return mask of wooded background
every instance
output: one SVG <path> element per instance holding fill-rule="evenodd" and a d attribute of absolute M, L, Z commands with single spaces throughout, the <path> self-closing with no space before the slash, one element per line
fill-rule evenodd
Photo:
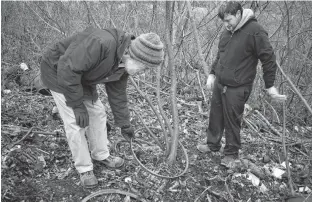
<path fill-rule="evenodd" d="M 159 131 L 159 123 L 156 111 L 166 115 L 164 119 L 171 136 L 172 143 L 180 142 L 187 150 L 188 154 L 184 159 L 180 145 L 176 164 L 169 167 L 163 159 L 169 157 L 153 147 L 146 147 L 144 152 L 138 148 L 134 155 L 123 141 L 115 126 L 108 135 L 110 140 L 120 147 L 116 154 L 128 160 L 122 170 L 109 171 L 95 164 L 95 174 L 101 178 L 100 189 L 111 189 L 128 190 L 152 201 L 235 201 L 279 201 L 289 195 L 293 196 L 295 192 L 301 194 L 300 188 L 304 186 L 311 187 L 311 137 L 312 115 L 311 111 L 312 95 L 312 3 L 308 1 L 242 1 L 243 7 L 253 9 L 259 22 L 267 31 L 281 68 L 288 78 L 282 75 L 282 71 L 278 69 L 275 85 L 281 93 L 288 96 L 285 112 L 282 104 L 272 102 L 265 93 L 260 61 L 252 93 L 247 103 L 254 109 L 245 114 L 242 130 L 243 149 L 240 155 L 245 163 L 229 171 L 219 166 L 220 162 L 219 154 L 200 154 L 195 146 L 207 136 L 204 132 L 207 126 L 211 94 L 204 86 L 216 53 L 220 34 L 224 28 L 222 22 L 217 16 L 218 9 L 222 2 L 216 1 L 106 1 L 100 2 L 84 1 L 1 1 L 1 158 L 1 201 L 71 201 L 78 201 L 92 193 L 79 186 L 79 175 L 74 171 L 70 151 L 66 142 L 61 119 L 51 110 L 55 105 L 53 98 L 30 92 L 33 78 L 38 73 L 42 55 L 46 48 L 59 40 L 83 30 L 89 26 L 104 28 L 114 27 L 138 35 L 148 32 L 155 32 L 160 36 L 165 46 L 165 60 L 160 69 L 151 69 L 130 79 L 128 91 L 129 99 L 134 126 L 138 129 L 143 122 L 154 131 Z M 258 173 L 266 169 L 281 168 L 283 161 L 292 163 L 291 173 L 288 166 L 288 188 L 284 177 L 279 179 L 276 175 Z M 174 180 L 148 174 L 141 169 L 132 158 L 136 155 L 150 169 L 160 175 L 171 176 L 185 169 L 179 177 Z M 267 189 L 245 180 L 251 173 L 256 174 Z M 104 91 L 100 84 L 99 92 L 108 110 L 108 121 L 113 122 Z M 143 132 L 136 134 L 137 139 L 151 143 L 152 137 Z M 23 71 L 20 67 L 20 63 L 26 63 L 31 70 Z M 116 201 L 127 201 L 118 195 Z M 286 121 L 286 127 L 282 127 L 284 117 Z M 174 155 L 168 156 L 175 160 Z M 289 79 L 294 84 L 292 88 Z M 187 158 L 189 154 L 189 168 Z"/>
<path fill-rule="evenodd" d="M 79 1 L 61 2 L 63 1 L 39 2 L 32 1 L 16 2 L 1 2 L 1 23 L 2 27 L 1 34 L 1 51 L 2 89 L 9 88 L 8 81 L 14 77 L 20 63 L 24 62 L 33 70 L 38 70 L 42 54 L 46 47 L 89 26 L 104 28 L 113 27 L 138 35 L 147 32 L 154 32 L 161 36 L 163 42 L 166 43 L 165 36 L 166 32 L 165 25 L 165 2 L 159 1 L 117 1 L 99 2 Z M 283 70 L 289 77 L 306 100 L 311 106 L 312 94 L 312 45 L 312 3 L 305 1 L 249 1 L 242 2 L 243 8 L 252 8 L 260 24 L 268 31 L 270 40 Z M 172 13 L 172 25 L 171 30 L 174 64 L 177 71 L 177 91 L 179 95 L 187 97 L 186 100 L 202 100 L 203 96 L 199 85 L 196 72 L 199 71 L 201 83 L 205 84 L 207 78 L 203 70 L 195 43 L 193 30 L 190 21 L 186 2 L 182 1 L 173 2 Z M 195 19 L 202 50 L 206 62 L 210 67 L 216 54 L 219 35 L 223 29 L 222 22 L 217 16 L 217 10 L 222 2 L 216 1 L 192 1 L 192 18 Z M 312 116 L 278 70 L 276 84 L 281 93 L 288 95 L 287 105 L 287 129 L 292 130 L 294 125 L 307 126 L 312 124 Z M 248 103 L 253 107 L 261 107 L 262 103 L 259 97 L 263 95 L 264 84 L 262 78 L 261 68 L 259 62 L 259 70 L 254 85 L 254 90 Z M 155 70 L 151 70 L 138 78 L 155 87 Z M 168 59 L 167 53 L 162 72 L 162 83 L 170 83 L 170 74 L 167 67 Z M 277 112 L 281 115 L 281 106 L 276 105 Z"/>

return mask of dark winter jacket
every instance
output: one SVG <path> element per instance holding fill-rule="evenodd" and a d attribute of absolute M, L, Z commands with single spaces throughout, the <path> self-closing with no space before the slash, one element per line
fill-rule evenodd
<path fill-rule="evenodd" d="M 277 67 L 275 54 L 269 40 L 267 32 L 258 23 L 250 9 L 244 9 L 241 22 L 237 26 L 233 33 L 227 30 L 222 33 L 219 41 L 217 58 L 212 66 L 211 73 L 216 75 L 218 82 L 224 85 L 235 87 L 243 85 L 252 85 L 256 75 L 258 59 L 261 61 L 263 70 L 263 76 L 266 88 L 272 87 L 274 84 L 276 71 Z"/>
<path fill-rule="evenodd" d="M 110 29 L 104 30 L 96 28 L 87 28 L 87 29 L 71 37 L 65 39 L 57 43 L 48 49 L 43 56 L 43 61 L 41 65 L 41 77 L 44 84 L 53 91 L 64 94 L 68 106 L 73 107 L 80 104 L 85 100 L 97 100 L 98 96 L 96 88 L 96 84 L 105 83 L 106 90 L 108 95 L 108 99 L 115 119 L 115 124 L 118 126 L 129 125 L 129 112 L 127 102 L 126 90 L 128 75 L 125 71 L 125 67 L 119 64 L 122 56 L 126 48 L 130 45 L 131 37 L 124 32 L 116 29 Z"/>

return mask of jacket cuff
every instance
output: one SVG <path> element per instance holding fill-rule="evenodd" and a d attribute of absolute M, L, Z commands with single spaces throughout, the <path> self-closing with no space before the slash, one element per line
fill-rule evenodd
<path fill-rule="evenodd" d="M 130 126 L 130 124 L 131 126 L 130 121 L 123 121 L 119 122 L 115 121 L 115 125 L 118 127 L 123 128 L 125 128 L 125 126 Z"/>
<path fill-rule="evenodd" d="M 80 100 L 72 101 L 66 101 L 66 105 L 73 108 L 76 106 L 78 106 L 82 104 L 83 103 L 82 99 L 78 99 Z"/>
<path fill-rule="evenodd" d="M 274 87 L 274 82 L 265 82 L 265 88 L 268 89 L 272 87 L 273 85 Z"/>

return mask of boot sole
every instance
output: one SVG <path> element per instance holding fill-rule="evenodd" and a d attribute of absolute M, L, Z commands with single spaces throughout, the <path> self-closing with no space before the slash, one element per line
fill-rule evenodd
<path fill-rule="evenodd" d="M 98 184 L 94 184 L 96 185 L 83 185 L 84 188 L 90 189 L 94 188 L 98 186 Z"/>
<path fill-rule="evenodd" d="M 104 165 L 108 168 L 113 169 L 121 168 L 124 164 L 124 160 L 120 166 L 115 166 L 113 167 L 109 166 L 103 162 L 99 161 L 98 162 Z"/>

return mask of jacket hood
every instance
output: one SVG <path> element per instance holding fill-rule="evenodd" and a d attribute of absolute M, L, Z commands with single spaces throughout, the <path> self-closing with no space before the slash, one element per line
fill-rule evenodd
<path fill-rule="evenodd" d="M 254 12 L 250 9 L 243 9 L 242 17 L 240 21 L 237 25 L 233 32 L 237 31 L 239 29 L 245 25 L 250 19 L 255 19 L 255 17 Z"/>
<path fill-rule="evenodd" d="M 117 52 L 116 50 L 117 61 L 120 61 L 123 55 L 125 50 L 130 44 L 132 35 L 129 34 L 121 30 L 113 28 L 114 29 L 104 29 L 107 31 L 112 34 L 115 39 L 117 43 Z"/>

